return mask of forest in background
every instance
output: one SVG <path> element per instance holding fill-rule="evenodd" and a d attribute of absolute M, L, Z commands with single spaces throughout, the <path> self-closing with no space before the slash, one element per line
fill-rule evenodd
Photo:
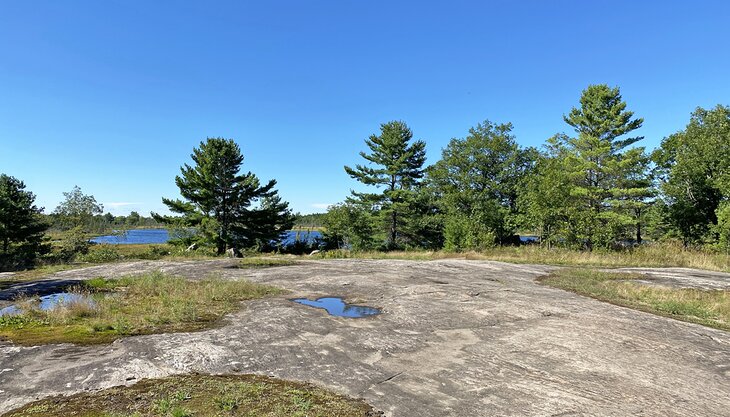
<path fill-rule="evenodd" d="M 253 173 L 241 174 L 243 155 L 233 139 L 209 138 L 192 151 L 193 165 L 184 164 L 175 180 L 183 199 L 162 199 L 174 215 L 144 217 L 133 211 L 128 217 L 103 214 L 103 206 L 76 186 L 50 215 L 43 214 L 21 180 L 0 174 L 0 264 L 4 270 L 30 267 L 38 261 L 68 261 L 88 251 L 90 234 L 140 227 L 163 227 L 186 231 L 177 243 L 211 248 L 219 255 L 228 250 L 283 250 L 270 242 L 290 228 L 323 231 L 323 240 L 300 245 L 299 253 L 315 249 L 343 249 L 355 251 L 421 249 L 455 251 L 482 251 L 499 246 L 520 246 L 520 235 L 536 235 L 540 247 L 590 251 L 625 251 L 646 243 L 679 242 L 682 247 L 724 253 L 730 252 L 730 107 L 719 105 L 710 109 L 697 108 L 689 117 L 686 128 L 667 137 L 651 153 L 641 146 L 642 137 L 633 134 L 644 121 L 629 110 L 617 87 L 591 85 L 582 92 L 577 105 L 565 114 L 564 120 L 573 133 L 551 135 L 541 148 L 520 147 L 509 123 L 482 122 L 471 128 L 465 138 L 453 138 L 442 151 L 440 160 L 426 167 L 426 142 L 417 139 L 404 121 L 382 123 L 379 132 L 364 140 L 367 150 L 360 153 L 363 163 L 344 167 L 345 174 L 371 188 L 372 192 L 355 192 L 323 213 L 295 216 L 277 193 L 275 180 L 261 182 Z"/>

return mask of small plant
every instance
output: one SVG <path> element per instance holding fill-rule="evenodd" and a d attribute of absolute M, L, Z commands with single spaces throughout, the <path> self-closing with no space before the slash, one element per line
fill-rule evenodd
<path fill-rule="evenodd" d="M 166 397 L 160 399 L 154 404 L 154 408 L 156 412 L 163 415 L 167 415 L 170 411 L 172 411 L 174 404 L 172 400 Z"/>
<path fill-rule="evenodd" d="M 81 226 L 78 226 L 69 230 L 65 233 L 60 247 L 58 251 L 58 257 L 63 260 L 67 261 L 72 259 L 76 256 L 88 253 L 90 245 L 88 237 Z"/>
<path fill-rule="evenodd" d="M 232 411 L 238 408 L 240 404 L 240 399 L 236 397 L 228 394 L 222 396 L 216 397 L 213 400 L 218 409 L 228 412 Z"/>
<path fill-rule="evenodd" d="M 99 247 L 88 251 L 88 253 L 84 254 L 78 254 L 75 259 L 80 262 L 99 263 L 113 262 L 121 259 L 121 256 L 117 249 L 116 249 L 110 245 L 99 245 Z"/>
<path fill-rule="evenodd" d="M 181 407 L 175 407 L 170 411 L 169 415 L 172 417 L 192 417 L 193 415 L 191 411 L 185 408 Z"/>

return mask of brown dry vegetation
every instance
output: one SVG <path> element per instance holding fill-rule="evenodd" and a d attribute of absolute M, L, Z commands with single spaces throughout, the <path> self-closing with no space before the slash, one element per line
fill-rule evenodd
<path fill-rule="evenodd" d="M 638 274 L 604 272 L 586 269 L 562 269 L 538 280 L 544 284 L 619 305 L 676 319 L 730 331 L 730 290 L 712 290 L 689 288 L 677 288 L 639 283 L 635 280 L 650 280 L 650 277 Z"/>
<path fill-rule="evenodd" d="M 99 343 L 108 342 L 123 336 L 144 334 L 198 330 L 212 325 L 224 315 L 238 308 L 241 301 L 281 293 L 279 289 L 246 281 L 234 281 L 212 277 L 203 280 L 195 281 L 154 272 L 142 275 L 112 279 L 97 278 L 87 281 L 81 286 L 70 291 L 88 296 L 88 301 L 60 303 L 50 310 L 40 310 L 32 300 L 18 300 L 18 304 L 24 312 L 19 315 L 0 316 L 0 336 L 21 344 L 34 344 L 63 342 L 80 343 Z"/>

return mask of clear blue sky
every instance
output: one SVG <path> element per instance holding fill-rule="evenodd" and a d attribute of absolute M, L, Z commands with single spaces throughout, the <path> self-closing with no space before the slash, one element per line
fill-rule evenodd
<path fill-rule="evenodd" d="M 426 140 L 431 164 L 451 137 L 464 137 L 469 127 L 485 119 L 513 123 L 519 144 L 536 147 L 554 133 L 569 130 L 562 120 L 590 82 L 619 86 L 631 110 L 644 119 L 644 145 L 653 149 L 665 136 L 684 127 L 694 107 L 730 103 L 730 2 L 726 1 L 348 1 L 20 1 L 0 0 L 0 171 L 20 178 L 49 213 L 75 184 L 94 196 L 113 213 L 164 211 L 160 198 L 178 196 L 173 180 L 194 146 L 210 135 L 235 138 L 246 156 L 244 167 L 264 179 L 277 178 L 281 195 L 298 212 L 322 211 L 325 205 L 343 200 L 355 183 L 343 172 L 343 166 L 360 162 L 357 152 L 364 149 L 364 139 L 386 121 L 400 119 L 409 123 L 417 138 Z"/>

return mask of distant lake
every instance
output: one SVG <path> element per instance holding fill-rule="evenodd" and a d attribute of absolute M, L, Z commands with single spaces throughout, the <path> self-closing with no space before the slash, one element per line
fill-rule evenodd
<path fill-rule="evenodd" d="M 113 235 L 98 236 L 91 239 L 91 242 L 103 244 L 159 244 L 166 243 L 169 239 L 169 234 L 167 229 L 132 229 L 121 233 Z"/>
<path fill-rule="evenodd" d="M 100 236 L 92 238 L 91 242 L 102 244 L 159 244 L 166 243 L 170 238 L 168 230 L 164 229 L 132 229 L 119 234 Z M 284 247 L 293 244 L 297 239 L 311 243 L 316 239 L 322 238 L 322 234 L 318 231 L 313 231 L 309 232 L 305 231 L 286 231 L 284 237 L 281 242 Z"/>

